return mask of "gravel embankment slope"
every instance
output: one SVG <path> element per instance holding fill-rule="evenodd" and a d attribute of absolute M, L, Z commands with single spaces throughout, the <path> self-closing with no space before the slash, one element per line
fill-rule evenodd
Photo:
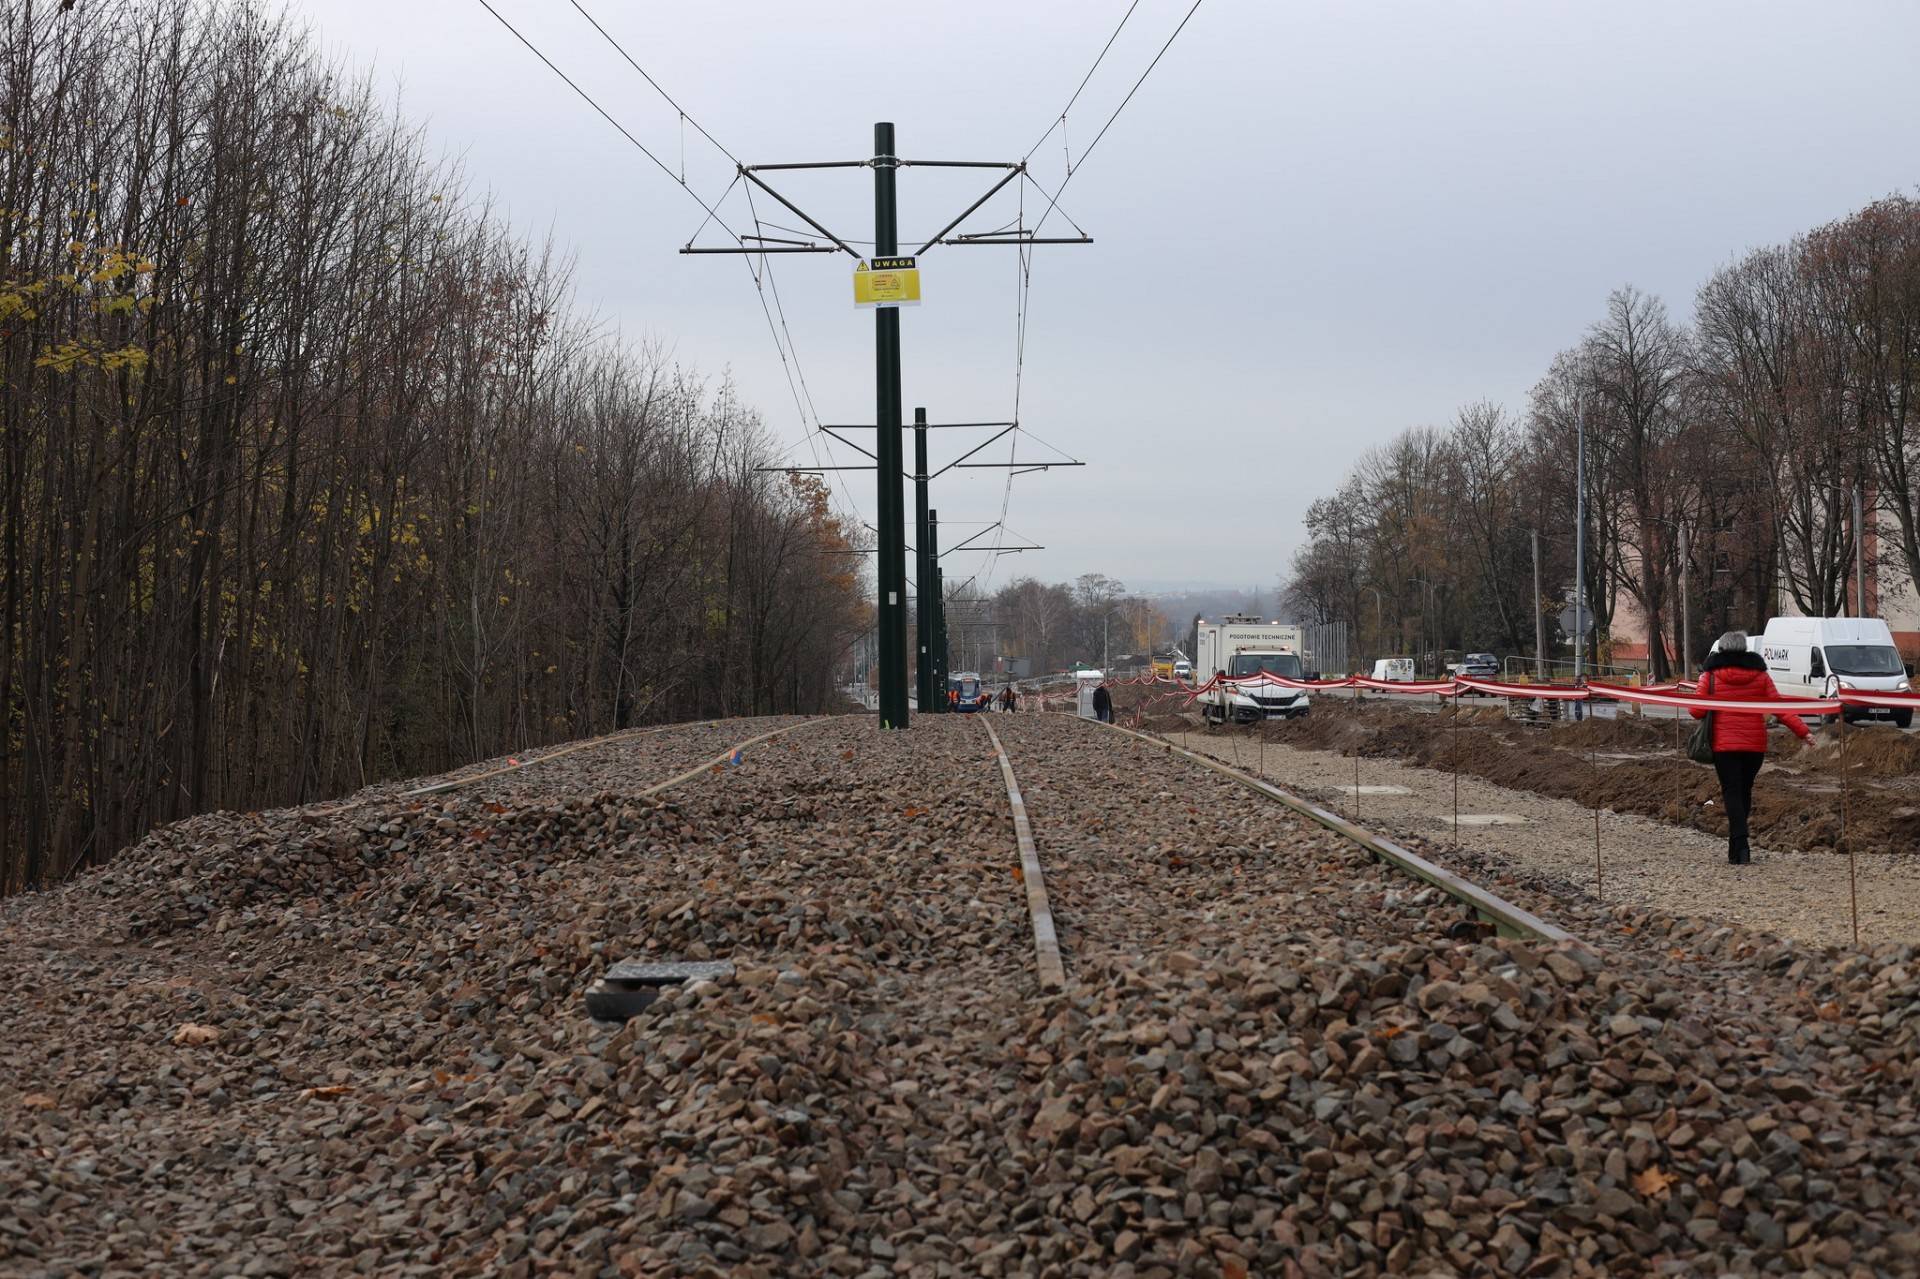
<path fill-rule="evenodd" d="M 1549 884 L 1514 872 L 1502 890 L 1598 942 L 1592 954 L 1447 936 L 1460 915 L 1326 833 L 1156 749 L 1060 716 L 997 719 L 1029 800 L 1073 984 L 1059 997 L 1039 994 L 1004 796 L 985 732 L 959 716 L 886 737 L 856 718 L 806 726 L 654 803 L 629 796 L 719 749 L 703 730 L 634 739 L 421 803 L 379 799 L 349 813 L 204 817 L 158 833 L 107 872 L 0 912 L 16 996 L 0 1012 L 0 1269 L 8 1273 L 782 1275 L 1903 1272 L 1920 1263 L 1912 952 L 1843 957 L 1645 916 L 1552 905 Z M 616 1032 L 583 1018 L 580 992 L 615 957 L 733 958 L 737 978 L 679 993 Z"/>

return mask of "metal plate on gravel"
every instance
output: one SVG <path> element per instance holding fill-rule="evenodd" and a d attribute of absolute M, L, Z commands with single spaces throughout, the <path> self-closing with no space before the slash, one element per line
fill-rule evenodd
<path fill-rule="evenodd" d="M 607 971 L 603 980 L 610 984 L 655 988 L 729 976 L 735 971 L 731 961 L 645 962 L 625 960 L 614 963 Z"/>
<path fill-rule="evenodd" d="M 623 1022 L 636 1015 L 659 997 L 659 989 L 650 987 L 630 988 L 609 987 L 602 981 L 597 981 L 585 993 L 585 1003 L 588 1015 L 595 1020 Z"/>

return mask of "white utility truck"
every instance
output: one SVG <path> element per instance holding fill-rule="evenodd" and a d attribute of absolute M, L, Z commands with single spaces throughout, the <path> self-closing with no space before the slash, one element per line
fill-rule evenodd
<path fill-rule="evenodd" d="M 1231 615 L 1218 622 L 1198 621 L 1194 680 L 1203 684 L 1221 673 L 1234 680 L 1266 673 L 1294 680 L 1304 679 L 1301 627 L 1262 620 L 1257 616 Z M 1306 691 L 1270 686 L 1239 689 L 1224 686 L 1207 691 L 1198 698 L 1204 717 L 1211 721 L 1248 723 L 1274 717 L 1289 718 L 1307 714 L 1311 703 Z"/>
<path fill-rule="evenodd" d="M 1844 689 L 1865 692 L 1908 692 L 1912 689 L 1900 654 L 1885 622 L 1877 618 L 1774 617 L 1769 620 L 1756 645 L 1779 692 L 1791 696 L 1825 697 Z M 1849 721 L 1876 718 L 1891 719 L 1898 728 L 1910 727 L 1913 714 L 1911 709 L 1850 708 L 1843 712 Z"/>

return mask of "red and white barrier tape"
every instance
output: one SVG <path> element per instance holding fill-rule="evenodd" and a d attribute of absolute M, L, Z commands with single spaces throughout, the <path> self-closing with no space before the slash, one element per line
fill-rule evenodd
<path fill-rule="evenodd" d="M 1150 672 L 1130 680 L 1108 682 L 1114 685 L 1171 685 L 1176 691 L 1155 699 L 1154 705 L 1179 698 L 1189 705 L 1202 695 L 1220 689 L 1249 693 L 1266 688 L 1311 691 L 1352 688 L 1394 695 L 1457 697 L 1469 692 L 1521 700 L 1589 701 L 1605 700 L 1699 711 L 1719 711 L 1772 715 L 1832 715 L 1847 706 L 1889 709 L 1920 709 L 1920 693 L 1866 692 L 1843 689 L 1831 697 L 1813 698 L 1782 696 L 1762 702 L 1697 696 L 1697 683 L 1681 681 L 1635 687 L 1596 683 L 1580 686 L 1549 684 L 1517 684 L 1463 677 L 1429 681 L 1390 681 L 1355 675 L 1340 679 L 1298 680 L 1262 671 L 1242 678 L 1216 674 L 1198 685 Z"/>

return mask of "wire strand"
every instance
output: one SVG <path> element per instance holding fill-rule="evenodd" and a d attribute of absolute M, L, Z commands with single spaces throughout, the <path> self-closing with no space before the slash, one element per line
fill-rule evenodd
<path fill-rule="evenodd" d="M 1064 128 L 1067 116 L 1099 66 L 1138 6 L 1139 0 L 1133 0 L 1126 12 L 1076 89 L 1057 119 L 1029 150 L 1023 159 L 1030 158 L 1052 133 L 1054 128 Z"/>
<path fill-rule="evenodd" d="M 796 398 L 796 409 L 804 398 L 805 409 L 801 411 L 802 427 L 808 432 L 804 440 L 818 465 L 820 458 L 819 447 L 824 444 L 828 463 L 838 466 L 838 461 L 830 440 L 821 429 L 820 420 L 784 310 L 770 256 L 763 252 L 760 256 L 762 268 L 756 279 L 763 275 L 772 296 L 780 332 L 775 334 L 776 347 L 781 350 L 783 368 L 790 354 L 793 374 L 798 380 L 799 394 Z M 840 471 L 829 471 L 833 484 L 839 488 L 851 516 L 860 519 L 860 508 Z M 750 185 L 747 194 L 750 215 L 754 220 L 757 235 L 763 231 Z M 773 325 L 773 317 L 769 315 L 769 327 Z M 781 344 L 782 333 L 785 339 L 784 349 Z M 807 420 L 810 413 L 812 421 L 810 427 Z"/>
<path fill-rule="evenodd" d="M 1193 4 L 1120 103 L 1082 153 L 1079 165 L 1065 176 L 1049 207 L 1036 222 L 1033 234 L 1037 235 L 1050 215 L 1074 174 L 1083 168 L 1098 144 L 1153 71 L 1203 2 L 1203 0 L 1194 0 Z"/>
<path fill-rule="evenodd" d="M 488 0 L 476 1 L 570 88 L 670 179 L 705 209 L 711 220 L 716 222 L 738 243 L 740 238 L 717 211 L 680 179 L 671 168 L 641 142 L 505 18 Z"/>
<path fill-rule="evenodd" d="M 741 162 L 703 127 L 648 74 L 614 37 L 596 20 L 578 0 L 568 0 L 572 5 L 642 78 L 681 116 L 683 123 L 691 123 L 696 131 L 738 167 Z"/>

